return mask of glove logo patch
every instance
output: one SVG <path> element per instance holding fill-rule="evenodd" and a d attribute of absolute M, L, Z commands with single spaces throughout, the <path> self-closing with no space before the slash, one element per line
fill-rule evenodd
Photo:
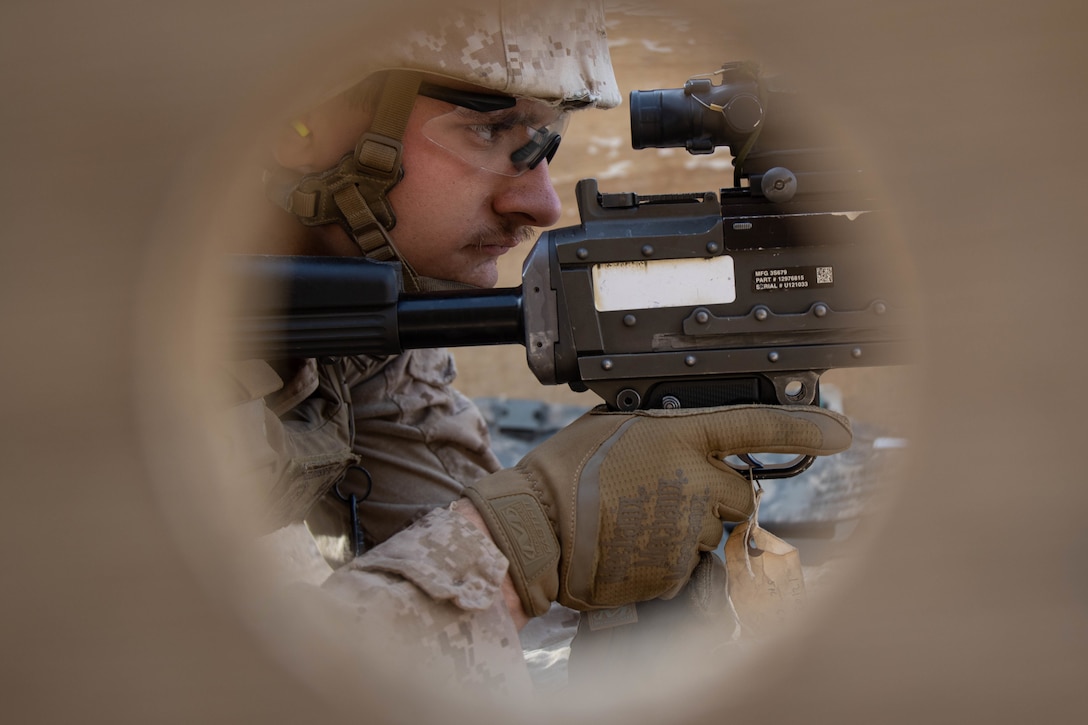
<path fill-rule="evenodd" d="M 556 539 L 549 523 L 536 500 L 528 494 L 520 494 L 491 501 L 492 507 L 509 539 L 519 552 L 525 574 L 528 579 L 532 579 L 540 569 L 554 560 L 558 550 Z"/>

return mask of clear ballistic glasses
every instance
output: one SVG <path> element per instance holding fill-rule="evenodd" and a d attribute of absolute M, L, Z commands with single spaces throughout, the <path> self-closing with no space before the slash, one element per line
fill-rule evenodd
<path fill-rule="evenodd" d="M 423 134 L 431 141 L 473 166 L 505 176 L 516 177 L 536 168 L 543 159 L 551 163 L 571 114 L 537 100 L 480 93 L 449 88 L 425 82 L 420 87 L 418 94 L 456 105 L 456 109 L 428 120 L 422 127 Z"/>

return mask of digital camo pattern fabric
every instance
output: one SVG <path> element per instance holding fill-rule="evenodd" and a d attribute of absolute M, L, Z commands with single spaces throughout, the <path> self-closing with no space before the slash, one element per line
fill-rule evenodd
<path fill-rule="evenodd" d="M 391 645 L 414 655 L 420 668 L 439 673 L 450 680 L 487 691 L 509 695 L 531 695 L 532 687 L 524 661 L 519 636 L 506 609 L 500 590 L 508 565 L 495 546 L 463 516 L 445 509 L 437 509 L 399 534 L 331 574 L 321 588 L 347 604 L 371 637 L 378 633 Z"/>
<path fill-rule="evenodd" d="M 491 448 L 488 426 L 475 405 L 452 386 L 457 370 L 448 349 L 426 349 L 385 357 L 352 357 L 319 363 L 311 358 L 276 370 L 262 361 L 247 361 L 227 367 L 223 435 L 224 460 L 235 479 L 244 480 L 267 501 L 266 530 L 270 531 L 305 518 L 325 557 L 335 566 L 351 561 L 357 550 L 348 501 L 355 495 L 360 549 L 380 543 L 432 510 L 456 500 L 464 486 L 501 467 Z"/>
<path fill-rule="evenodd" d="M 488 427 L 476 406 L 453 386 L 458 371 L 449 349 L 410 350 L 364 367 L 356 364 L 357 358 L 346 359 L 342 367 L 354 424 L 353 451 L 359 456 L 362 469 L 349 469 L 344 484 L 359 494 L 358 512 L 366 546 L 373 546 L 389 538 L 436 507 L 445 506 L 460 497 L 461 488 L 500 468 L 500 463 L 492 451 Z"/>

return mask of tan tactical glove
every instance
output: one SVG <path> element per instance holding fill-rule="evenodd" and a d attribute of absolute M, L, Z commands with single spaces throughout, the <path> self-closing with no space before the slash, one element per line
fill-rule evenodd
<path fill-rule="evenodd" d="M 852 439 L 847 418 L 816 406 L 741 406 L 612 414 L 601 408 L 588 412 L 525 456 L 515 467 L 489 475 L 464 491 L 483 517 L 496 544 L 509 560 L 512 579 L 528 615 L 542 616 L 553 601 L 584 611 L 673 596 L 685 585 L 702 552 L 714 550 L 723 535 L 722 521 L 745 521 L 754 509 L 752 483 L 721 460 L 737 453 L 784 453 L 826 455 L 846 450 Z"/>

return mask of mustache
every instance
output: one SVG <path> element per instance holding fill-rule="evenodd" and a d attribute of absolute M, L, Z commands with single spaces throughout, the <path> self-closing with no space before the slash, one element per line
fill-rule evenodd
<path fill-rule="evenodd" d="M 537 231 L 536 227 L 516 224 L 502 224 L 496 227 L 484 230 L 474 235 L 471 239 L 471 246 L 478 249 L 489 245 L 516 246 L 533 239 Z"/>

